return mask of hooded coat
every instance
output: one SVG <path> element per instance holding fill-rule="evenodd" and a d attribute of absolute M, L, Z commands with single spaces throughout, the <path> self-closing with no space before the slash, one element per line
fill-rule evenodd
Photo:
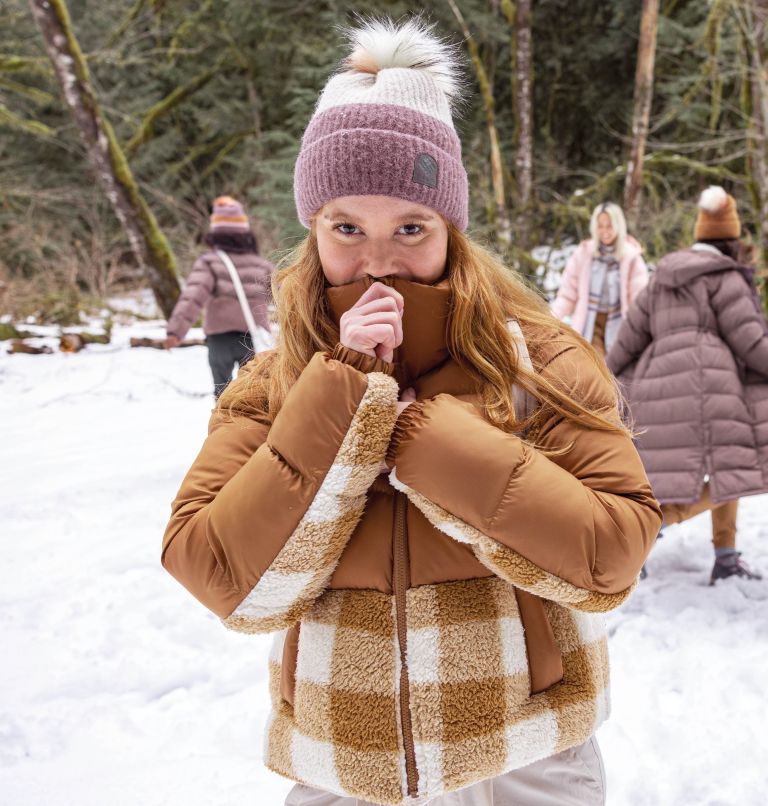
<path fill-rule="evenodd" d="M 393 281 L 405 298 L 404 337 L 391 365 L 338 345 L 332 353 L 317 353 L 301 373 L 275 417 L 248 401 L 247 389 L 268 381 L 272 357 L 265 353 L 246 366 L 227 394 L 233 408 L 213 412 L 207 439 L 178 492 L 163 543 L 163 566 L 230 627 L 245 632 L 276 632 L 269 663 L 272 711 L 267 730 L 265 764 L 288 778 L 337 794 L 385 804 L 406 804 L 493 777 L 586 741 L 608 714 L 608 657 L 601 614 L 627 598 L 662 520 L 631 438 L 623 431 L 592 431 L 552 411 L 542 412 L 536 447 L 488 422 L 474 379 L 449 355 L 446 339 L 452 297 L 446 283 L 430 286 Z M 532 365 L 547 379 L 564 385 L 589 406 L 615 406 L 614 392 L 570 328 L 540 347 L 529 342 Z M 370 285 L 370 279 L 327 291 L 327 304 L 336 323 Z M 414 387 L 417 400 L 395 419 L 399 389 Z M 380 476 L 384 455 L 395 470 Z M 568 447 L 548 455 L 541 449 Z"/>
<path fill-rule="evenodd" d="M 710 246 L 701 244 L 663 257 L 648 287 L 641 293 L 621 326 L 616 342 L 606 358 L 609 367 L 625 384 L 635 426 L 638 447 L 657 499 L 662 503 L 691 503 L 700 499 L 703 485 L 708 476 L 713 502 L 718 503 L 768 491 L 768 330 L 754 290 L 752 272 Z"/>

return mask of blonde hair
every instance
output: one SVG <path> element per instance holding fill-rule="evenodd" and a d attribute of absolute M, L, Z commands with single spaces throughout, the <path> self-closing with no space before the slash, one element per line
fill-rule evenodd
<path fill-rule="evenodd" d="M 628 234 L 626 220 L 622 208 L 618 205 L 611 202 L 605 202 L 597 206 L 593 211 L 590 221 L 590 232 L 594 253 L 598 253 L 600 242 L 598 235 L 598 222 L 599 216 L 603 213 L 608 215 L 616 236 L 614 243 L 614 253 L 617 260 L 621 260 L 624 254 Z"/>
<path fill-rule="evenodd" d="M 489 420 L 505 431 L 526 431 L 533 441 L 537 426 L 554 413 L 590 428 L 608 431 L 626 430 L 617 415 L 618 391 L 610 373 L 591 345 L 552 316 L 544 300 L 494 255 L 449 224 L 447 263 L 452 302 L 447 346 L 452 357 L 476 382 Z M 241 373 L 219 399 L 219 409 L 262 418 L 274 418 L 293 385 L 316 351 L 333 351 L 339 335 L 330 315 L 325 296 L 326 285 L 313 230 L 295 250 L 273 280 L 279 326 L 279 340 L 276 350 L 256 356 L 250 371 Z M 596 374 L 604 380 L 606 389 L 613 392 L 608 404 L 596 408 L 572 395 L 577 378 L 547 378 L 520 365 L 516 345 L 508 329 L 509 318 L 517 319 L 526 336 L 535 368 L 537 351 L 547 340 L 576 344 L 591 357 Z M 512 388 L 516 383 L 542 403 L 527 420 L 517 419 Z"/>

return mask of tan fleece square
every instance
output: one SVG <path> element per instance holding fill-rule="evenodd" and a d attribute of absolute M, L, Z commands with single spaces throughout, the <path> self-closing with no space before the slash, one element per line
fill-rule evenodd
<path fill-rule="evenodd" d="M 446 742 L 458 742 L 470 738 L 503 730 L 506 704 L 505 680 L 501 678 L 479 681 L 466 681 L 459 683 L 441 684 L 441 716 L 443 724 L 443 737 Z"/>
<path fill-rule="evenodd" d="M 502 643 L 498 623 L 494 621 L 473 621 L 443 625 L 439 632 L 439 677 L 443 683 L 453 683 L 469 680 L 478 681 L 493 678 L 502 678 L 505 673 L 502 652 Z"/>
<path fill-rule="evenodd" d="M 297 680 L 294 695 L 294 706 L 293 711 L 296 728 L 310 738 L 320 741 L 332 741 L 332 727 L 331 723 L 332 711 L 331 691 L 328 686 L 305 680 Z"/>
<path fill-rule="evenodd" d="M 337 689 L 360 693 L 392 694 L 394 690 L 396 658 L 394 636 L 376 634 L 342 627 L 336 629 L 332 661 L 332 682 Z"/>
<path fill-rule="evenodd" d="M 339 622 L 344 599 L 344 591 L 328 590 L 317 599 L 312 607 L 302 620 L 304 622 L 316 622 L 336 626 Z"/>
<path fill-rule="evenodd" d="M 427 683 L 411 684 L 409 690 L 413 732 L 415 741 L 427 744 L 440 744 L 443 739 L 442 698 L 441 684 L 436 682 L 425 682 Z"/>
<path fill-rule="evenodd" d="M 342 597 L 338 625 L 358 631 L 362 631 L 381 636 L 392 637 L 395 630 L 391 596 L 372 590 L 341 591 Z"/>
<path fill-rule="evenodd" d="M 498 614 L 493 593 L 493 578 L 486 578 L 441 584 L 434 586 L 437 594 L 438 618 L 440 626 L 472 621 L 493 621 Z"/>
<path fill-rule="evenodd" d="M 443 766 L 446 788 L 451 789 L 462 787 L 478 780 L 494 777 L 502 772 L 507 754 L 505 732 L 500 730 L 454 742 L 447 743 L 443 749 Z"/>
<path fill-rule="evenodd" d="M 330 723 L 332 728 L 332 740 L 338 746 L 343 746 L 360 751 L 386 751 L 395 752 L 398 747 L 398 739 L 395 697 L 369 693 L 357 693 L 335 690 L 330 693 L 331 707 Z"/>
<path fill-rule="evenodd" d="M 358 797 L 370 800 L 374 798 L 378 801 L 386 799 L 391 802 L 398 802 L 401 798 L 399 753 L 395 752 L 369 752 L 352 749 L 348 747 L 337 747 L 336 752 L 336 770 L 339 781 L 346 791 L 354 793 Z"/>

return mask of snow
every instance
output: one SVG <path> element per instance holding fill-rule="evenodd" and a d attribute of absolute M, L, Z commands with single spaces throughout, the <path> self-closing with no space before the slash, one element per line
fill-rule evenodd
<path fill-rule="evenodd" d="M 0 670 L 0 802 L 12 806 L 233 806 L 248 802 L 279 806 L 291 786 L 259 763 L 268 708 L 266 669 L 269 638 L 230 633 L 159 566 L 160 541 L 175 491 L 204 438 L 212 397 L 205 348 L 195 347 L 170 352 L 127 348 L 129 336 L 163 336 L 162 322 L 128 323 L 115 325 L 112 345 L 91 345 L 79 354 L 8 355 L 0 342 L 0 474 L 3 562 L 0 566 L 0 620 L 4 660 Z M 706 585 L 711 559 L 707 515 L 666 531 L 649 561 L 649 576 L 626 605 L 608 617 L 613 679 L 613 717 L 599 733 L 609 780 L 609 806 L 764 804 L 766 744 L 764 730 L 768 660 L 768 582 L 729 580 L 712 588 Z M 740 546 L 750 564 L 768 571 L 768 496 L 744 500 L 740 512 Z M 41 343 L 56 344 L 55 331 L 40 327 Z"/>

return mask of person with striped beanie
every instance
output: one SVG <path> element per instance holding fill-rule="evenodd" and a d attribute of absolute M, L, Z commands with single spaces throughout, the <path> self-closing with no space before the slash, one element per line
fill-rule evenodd
<path fill-rule="evenodd" d="M 297 215 L 309 233 L 276 276 L 278 346 L 250 362 L 221 396 L 202 449 L 177 495 L 163 542 L 163 566 L 234 631 L 276 633 L 269 659 L 270 713 L 265 744 L 266 766 L 295 782 L 285 806 L 556 804 L 560 806 L 599 806 L 605 803 L 605 781 L 594 732 L 609 713 L 607 641 L 600 613 L 626 600 L 662 521 L 631 437 L 620 421 L 614 383 L 595 351 L 551 314 L 543 300 L 493 254 L 468 236 L 469 186 L 451 110 L 466 86 L 456 50 L 419 19 L 368 21 L 349 32 L 351 52 L 325 86 L 303 137 L 294 175 Z"/>
<path fill-rule="evenodd" d="M 209 248 L 196 260 L 167 324 L 166 348 L 171 349 L 179 345 L 188 330 L 198 318 L 202 309 L 209 362 L 214 382 L 214 393 L 217 399 L 232 378 L 233 369 L 246 363 L 260 345 L 254 345 L 249 316 L 259 331 L 267 334 L 270 329 L 267 306 L 271 298 L 271 280 L 273 266 L 258 254 L 258 246 L 243 204 L 229 196 L 220 196 L 214 201 L 205 242 Z"/>

